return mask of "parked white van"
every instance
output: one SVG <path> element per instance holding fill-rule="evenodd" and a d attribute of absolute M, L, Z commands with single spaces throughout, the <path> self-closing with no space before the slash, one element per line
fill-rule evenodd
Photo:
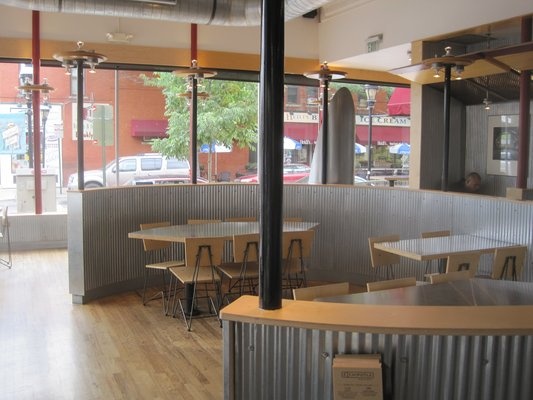
<path fill-rule="evenodd" d="M 184 159 L 168 158 L 156 153 L 149 153 L 120 157 L 118 163 L 118 173 L 119 185 L 129 184 L 133 181 L 138 180 L 160 178 L 171 178 L 182 179 L 185 181 L 190 181 L 191 173 L 189 161 Z M 90 170 L 84 171 L 84 186 L 86 189 L 117 185 L 117 165 L 114 159 L 105 168 L 105 178 L 102 170 Z M 78 173 L 69 176 L 68 185 L 69 190 L 78 189 Z"/>

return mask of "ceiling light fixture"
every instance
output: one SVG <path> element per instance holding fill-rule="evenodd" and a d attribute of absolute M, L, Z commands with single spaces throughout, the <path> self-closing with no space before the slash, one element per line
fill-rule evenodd
<path fill-rule="evenodd" d="M 55 89 L 49 85 L 45 77 L 42 84 L 33 84 L 27 77 L 23 85 L 17 87 L 17 89 L 23 93 L 26 97 L 31 96 L 35 92 L 39 92 L 43 94 L 42 99 L 45 104 L 49 102 L 49 93 Z"/>
<path fill-rule="evenodd" d="M 436 78 L 440 78 L 440 71 L 448 69 L 453 72 L 455 80 L 461 80 L 465 67 L 471 64 L 472 60 L 468 58 L 464 57 L 454 56 L 451 53 L 452 48 L 448 45 L 445 49 L 445 54 L 441 57 L 437 57 L 427 60 L 423 63 L 429 66 L 435 71 L 433 77 Z"/>
<path fill-rule="evenodd" d="M 186 99 L 187 99 L 187 104 L 190 105 L 193 98 L 193 90 L 195 93 L 197 98 L 203 99 L 207 99 L 209 96 L 208 92 L 202 90 L 198 91 L 202 86 L 202 80 L 205 78 L 210 78 L 216 75 L 216 72 L 214 71 L 203 69 L 198 66 L 197 60 L 191 60 L 191 67 L 187 69 L 179 70 L 174 71 L 174 74 L 178 76 L 187 77 L 189 81 L 186 91 L 177 95 Z"/>
<path fill-rule="evenodd" d="M 77 43 L 77 49 L 73 51 L 68 51 L 54 54 L 53 58 L 61 62 L 63 67 L 67 69 L 67 74 L 70 74 L 72 68 L 77 68 L 79 64 L 79 66 L 87 65 L 92 73 L 96 72 L 95 69 L 96 66 L 108 59 L 104 55 L 97 53 L 94 50 L 90 51 L 83 49 L 84 43 L 85 42 L 79 41 Z"/>
<path fill-rule="evenodd" d="M 489 76 L 487 76 L 486 79 L 486 94 L 484 100 L 483 98 L 484 109 L 486 110 L 490 110 L 491 107 L 490 106 L 492 103 L 489 98 Z"/>

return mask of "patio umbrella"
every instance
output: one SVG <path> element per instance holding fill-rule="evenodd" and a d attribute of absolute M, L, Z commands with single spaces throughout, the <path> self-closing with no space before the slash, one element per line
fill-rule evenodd
<path fill-rule="evenodd" d="M 302 148 L 302 144 L 299 142 L 288 137 L 284 137 L 284 149 L 287 150 L 299 150 Z"/>
<path fill-rule="evenodd" d="M 233 150 L 232 149 L 221 144 L 216 143 L 212 143 L 211 146 L 211 153 L 223 153 L 230 152 Z M 210 149 L 208 144 L 202 144 L 200 148 L 200 152 L 203 153 L 209 153 Z"/>
<path fill-rule="evenodd" d="M 392 146 L 390 146 L 389 151 L 389 153 L 393 154 L 406 155 L 410 154 L 410 145 L 407 143 L 402 143 Z"/>
<path fill-rule="evenodd" d="M 367 152 L 366 147 L 358 143 L 355 143 L 355 154 L 362 154 Z"/>

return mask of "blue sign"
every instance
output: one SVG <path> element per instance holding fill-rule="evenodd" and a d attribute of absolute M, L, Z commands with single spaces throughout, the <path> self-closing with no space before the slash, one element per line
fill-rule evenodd
<path fill-rule="evenodd" d="M 26 113 L 10 113 L 8 114 L 0 114 L 0 153 L 5 154 L 26 154 Z"/>

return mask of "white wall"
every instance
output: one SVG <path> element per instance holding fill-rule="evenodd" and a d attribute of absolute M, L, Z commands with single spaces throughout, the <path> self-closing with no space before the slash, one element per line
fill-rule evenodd
<path fill-rule="evenodd" d="M 47 13 L 42 12 L 41 17 L 41 38 L 45 40 L 58 40 L 75 42 L 79 40 L 92 43 L 107 43 L 106 33 L 120 31 L 134 35 L 130 45 L 185 49 L 190 49 L 190 25 L 183 23 L 145 19 L 138 19 L 94 16 L 75 14 Z M 249 54 L 260 54 L 260 27 L 235 27 L 200 25 L 198 29 L 198 49 Z M 318 19 L 297 18 L 286 23 L 285 31 L 286 41 L 285 56 L 292 57 L 318 59 Z M 0 6 L 0 37 L 25 38 L 31 38 L 31 11 L 5 6 Z"/>
<path fill-rule="evenodd" d="M 325 6 L 322 11 L 319 29 L 319 49 L 320 59 L 332 62 L 367 53 L 366 39 L 371 36 L 382 33 L 384 38 L 380 48 L 385 49 L 408 44 L 413 41 L 507 19 L 514 17 L 533 13 L 533 2 L 524 0 L 451 0 L 444 2 L 436 0 L 405 0 L 401 1 L 381 0 L 340 0 Z M 406 59 L 397 66 L 409 64 Z M 374 52 L 373 57 L 377 56 Z"/>

